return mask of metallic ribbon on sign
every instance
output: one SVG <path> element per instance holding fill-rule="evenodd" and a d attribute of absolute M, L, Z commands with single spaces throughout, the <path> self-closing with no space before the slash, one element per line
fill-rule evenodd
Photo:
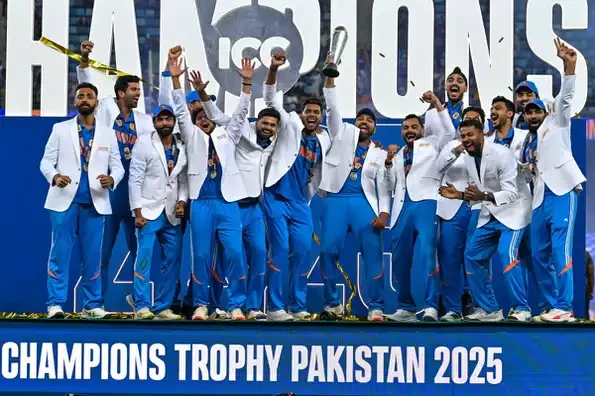
<path fill-rule="evenodd" d="M 39 41 L 40 43 L 77 61 L 81 61 L 81 55 L 72 51 L 61 45 L 51 40 L 46 37 L 41 37 Z M 101 62 L 89 59 L 89 66 L 102 72 L 108 75 L 113 75 L 120 76 L 131 75 L 131 74 L 119 70 Z M 159 90 L 158 87 L 146 81 L 139 77 L 140 81 L 154 89 Z"/>
<path fill-rule="evenodd" d="M 357 321 L 360 319 L 353 315 L 352 314 L 352 300 L 356 297 L 357 293 L 357 289 L 344 270 L 338 261 L 337 261 L 336 265 L 338 269 L 348 285 L 351 292 L 351 294 L 346 302 L 345 307 L 346 314 L 343 318 L 343 320 L 352 321 Z M 320 239 L 314 232 L 312 235 L 315 242 L 320 246 Z"/>

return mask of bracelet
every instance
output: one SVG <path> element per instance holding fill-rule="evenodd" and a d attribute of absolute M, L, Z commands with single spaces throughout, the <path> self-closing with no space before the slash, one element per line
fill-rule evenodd
<path fill-rule="evenodd" d="M 242 82 L 242 85 L 248 86 L 252 86 L 252 83 L 246 83 Z"/>
<path fill-rule="evenodd" d="M 464 193 L 463 192 L 459 192 L 460 194 L 460 200 L 464 200 Z"/>

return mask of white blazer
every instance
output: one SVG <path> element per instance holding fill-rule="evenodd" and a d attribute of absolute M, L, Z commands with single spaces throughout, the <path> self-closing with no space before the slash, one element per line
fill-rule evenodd
<path fill-rule="evenodd" d="M 267 85 L 264 83 L 264 98 L 266 105 L 275 108 L 281 114 L 281 124 L 278 134 L 276 146 L 271 156 L 271 160 L 268 167 L 265 179 L 265 186 L 270 187 L 276 184 L 289 170 L 293 165 L 299 153 L 304 126 L 298 114 L 294 112 L 288 113 L 284 110 L 283 105 L 277 100 L 276 91 L 276 85 Z M 320 143 L 322 156 L 321 161 L 317 162 L 312 170 L 313 172 L 312 180 L 307 187 L 307 196 L 309 202 L 316 193 L 325 176 L 323 164 L 327 153 L 330 149 L 331 145 L 331 140 L 327 131 L 320 131 L 317 136 Z"/>
<path fill-rule="evenodd" d="M 338 193 L 344 185 L 349 174 L 351 172 L 359 139 L 360 130 L 352 124 L 343 123 L 342 119 L 337 107 L 335 88 L 323 88 L 326 105 L 328 130 L 333 142 L 332 146 L 323 163 L 323 171 L 325 176 L 320 185 L 320 189 L 328 193 Z M 390 214 L 390 195 L 388 183 L 384 169 L 384 165 L 387 155 L 386 151 L 371 143 L 362 168 L 362 187 L 367 200 L 377 216 L 382 212 Z"/>
<path fill-rule="evenodd" d="M 446 127 L 453 124 L 445 108 L 437 117 L 426 119 L 426 125 L 431 124 L 431 128 L 434 134 L 419 139 L 414 142 L 414 154 L 411 168 L 406 178 L 404 171 L 404 147 L 395 155 L 392 168 L 386 171 L 389 189 L 394 191 L 390 228 L 394 227 L 400 214 L 407 191 L 412 201 L 431 200 L 436 200 L 442 177 L 436 166 L 436 161 L 442 148 L 454 138 L 453 134 L 454 128 Z"/>
<path fill-rule="evenodd" d="M 235 202 L 248 196 L 236 161 L 236 147 L 241 136 L 244 125 L 247 121 L 247 116 L 251 97 L 242 92 L 238 106 L 227 126 L 223 127 L 219 126 L 214 129 L 210 136 L 220 160 L 223 173 L 221 183 L 221 190 L 224 200 L 228 202 Z M 187 106 L 184 93 L 181 89 L 173 90 L 174 109 L 183 139 L 186 143 L 186 150 L 188 158 L 188 173 L 189 199 L 197 199 L 208 171 L 208 158 L 209 136 L 193 124 Z"/>
<path fill-rule="evenodd" d="M 166 159 L 165 150 L 158 134 L 155 130 L 150 137 L 144 136 L 138 140 L 132 152 L 129 180 L 129 189 L 130 207 L 134 216 L 134 210 L 140 208 L 143 216 L 150 221 L 158 218 L 164 210 L 168 221 L 175 226 L 182 222 L 175 215 L 175 207 L 178 201 L 188 202 L 188 184 L 186 170 L 187 162 L 186 149 L 179 135 L 173 135 L 179 152 L 176 164 L 170 175 Z"/>
<path fill-rule="evenodd" d="M 69 208 L 77 192 L 82 172 L 79 136 L 77 121 L 76 117 L 69 120 L 55 124 L 46 145 L 44 155 L 41 161 L 40 170 L 50 185 L 44 208 L 58 212 L 64 212 Z M 99 214 L 108 216 L 112 213 L 108 189 L 102 188 L 97 177 L 102 174 L 111 176 L 115 182 L 111 188 L 115 189 L 124 176 L 124 169 L 122 165 L 117 141 L 112 129 L 97 123 L 91 150 L 88 168 L 89 187 L 94 207 Z M 53 178 L 58 174 L 71 177 L 71 183 L 63 188 L 53 185 Z"/>
<path fill-rule="evenodd" d="M 450 183 L 459 191 L 464 191 L 468 184 L 469 180 L 469 175 L 463 157 L 459 156 L 450 162 L 447 161 L 448 155 L 457 147 L 462 143 L 457 139 L 449 142 L 441 151 L 437 160 L 438 173 L 443 174 L 442 184 Z M 456 214 L 464 201 L 457 199 L 448 199 L 438 195 L 437 202 L 437 215 L 444 220 L 451 220 Z"/>
<path fill-rule="evenodd" d="M 116 119 L 121 112 L 117 105 L 116 99 L 114 95 L 110 95 L 103 97 L 103 93 L 99 92 L 98 98 L 100 98 L 98 107 L 95 111 L 96 118 L 103 124 L 112 129 Z M 139 111 L 133 110 L 136 131 L 139 138 L 143 135 L 150 135 L 154 129 L 152 117 Z M 92 71 L 90 67 L 84 68 L 77 67 L 77 78 L 79 83 L 87 82 L 92 84 Z"/>
<path fill-rule="evenodd" d="M 236 161 L 242 177 L 247 194 L 247 197 L 256 198 L 262 196 L 265 178 L 265 174 L 269 160 L 276 144 L 277 136 L 273 136 L 270 145 L 264 150 L 257 142 L 256 122 L 250 123 L 246 122 L 242 130 L 242 134 L 237 146 L 236 153 Z M 201 102 L 206 115 L 210 119 L 216 124 L 221 126 L 225 126 L 229 124 L 231 118 L 224 113 L 211 101 Z"/>
<path fill-rule="evenodd" d="M 561 91 L 555 101 L 555 111 L 547 116 L 537 132 L 537 145 L 536 162 L 537 172 L 535 180 L 533 203 L 533 209 L 538 208 L 543 203 L 545 185 L 547 185 L 554 194 L 561 196 L 573 190 L 582 191 L 581 184 L 585 182 L 586 178 L 578 166 L 572 154 L 570 133 L 571 105 L 575 90 L 576 75 L 564 75 Z"/>

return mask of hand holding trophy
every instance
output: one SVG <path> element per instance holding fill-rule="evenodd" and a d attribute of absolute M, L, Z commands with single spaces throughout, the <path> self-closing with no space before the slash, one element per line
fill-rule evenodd
<path fill-rule="evenodd" d="M 331 41 L 330 57 L 329 61 L 323 69 L 322 72 L 326 77 L 333 78 L 339 77 L 340 74 L 338 70 L 337 65 L 340 63 L 341 57 L 347 42 L 348 36 L 346 28 L 343 26 L 339 26 L 334 29 Z"/>

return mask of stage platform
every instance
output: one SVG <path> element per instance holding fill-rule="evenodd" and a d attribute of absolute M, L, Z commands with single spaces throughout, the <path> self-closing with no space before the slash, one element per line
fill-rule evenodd
<path fill-rule="evenodd" d="M 295 322 L 287 323 L 208 321 L 202 322 L 178 322 L 118 320 L 88 321 L 78 320 L 0 319 L 0 393 L 106 394 L 271 395 L 291 392 L 297 395 L 460 395 L 595 394 L 593 359 L 595 355 L 595 324 L 590 322 L 561 325 L 505 323 L 492 324 L 478 323 L 417 323 L 411 324 L 348 322 Z"/>

